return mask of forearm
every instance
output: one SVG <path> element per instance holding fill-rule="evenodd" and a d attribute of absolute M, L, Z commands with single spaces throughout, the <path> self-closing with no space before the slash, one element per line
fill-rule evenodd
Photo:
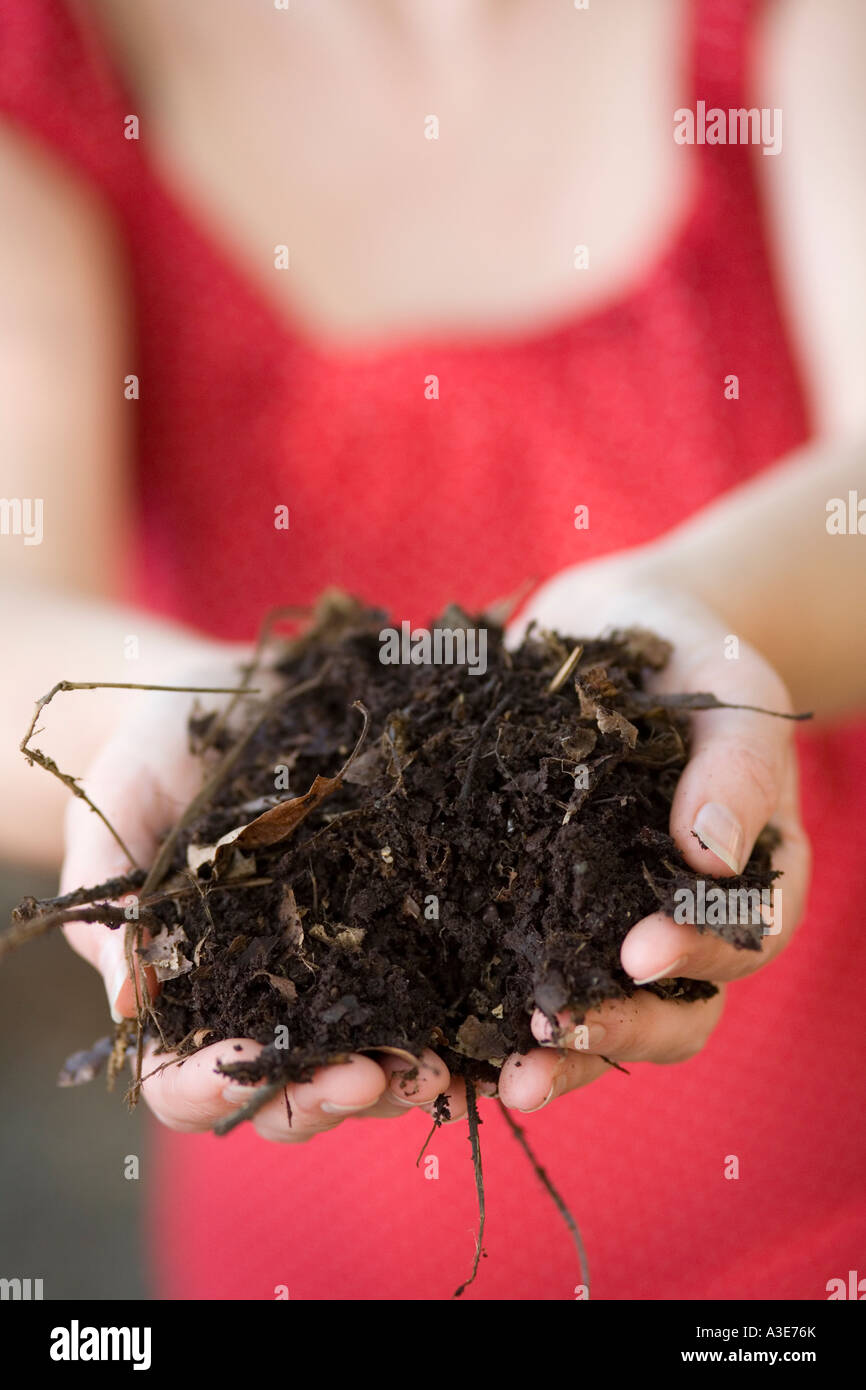
<path fill-rule="evenodd" d="M 5 791 L 0 806 L 0 855 L 20 861 L 56 865 L 61 857 L 63 812 L 70 795 L 58 780 L 40 768 L 28 765 L 18 747 L 33 715 L 35 702 L 59 680 L 123 682 L 147 684 L 171 683 L 177 665 L 213 651 L 215 644 L 203 636 L 129 608 L 66 595 L 57 591 L 21 587 L 4 591 L 0 613 L 5 658 L 0 686 L 0 783 Z M 80 776 L 129 708 L 136 692 L 125 690 L 100 690 L 59 695 L 40 718 L 34 744 L 55 759 L 61 770 Z"/>
<path fill-rule="evenodd" d="M 840 498 L 847 515 L 850 492 L 866 500 L 866 442 L 856 445 L 815 445 L 793 456 L 768 473 L 730 493 L 642 551 L 636 563 L 647 580 L 675 585 L 695 595 L 718 613 L 730 630 L 759 649 L 786 680 L 796 706 L 826 717 L 866 707 L 866 663 L 863 659 L 863 633 L 866 628 L 866 505 L 862 521 L 864 534 L 835 534 L 828 530 L 828 502 Z"/>

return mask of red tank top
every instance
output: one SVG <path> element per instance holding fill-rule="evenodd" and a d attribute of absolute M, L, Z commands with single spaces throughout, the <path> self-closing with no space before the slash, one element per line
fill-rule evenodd
<path fill-rule="evenodd" d="M 702 147 L 693 202 L 666 253 L 629 291 L 590 315 L 533 334 L 482 342 L 422 341 L 373 352 L 323 350 L 289 327 L 149 163 L 147 141 L 123 138 L 123 116 L 135 112 L 99 41 L 60 0 L 8 0 L 0 18 L 0 111 L 40 139 L 106 199 L 127 247 L 136 309 L 138 400 L 139 598 L 150 608 L 227 637 L 248 638 L 272 603 L 309 601 L 326 585 L 339 584 L 412 620 L 423 620 L 452 598 L 471 608 L 572 563 L 646 541 L 804 442 L 809 428 L 796 366 L 777 303 L 747 146 Z M 851 964 L 851 904 L 866 901 L 866 868 L 848 828 L 864 808 L 866 745 L 862 728 L 805 734 L 801 742 L 806 819 L 817 851 L 810 910 L 797 938 L 778 963 L 730 989 L 726 1017 L 704 1053 L 686 1065 L 617 1072 L 527 1120 L 529 1137 L 581 1223 L 598 1298 L 826 1298 L 826 1281 L 862 1264 L 866 1231 L 866 1127 L 851 1121 L 863 1102 L 851 1060 L 866 1053 L 863 957 Z M 477 1226 L 469 1151 L 462 1125 L 436 1134 L 437 1180 L 414 1166 L 427 1117 L 350 1124 L 297 1150 L 266 1144 L 249 1129 L 228 1137 L 160 1135 L 154 1258 L 162 1297 L 269 1298 L 283 1285 L 293 1298 L 427 1299 L 448 1296 L 467 1270 Z M 467 1298 L 570 1299 L 578 1279 L 569 1238 L 492 1105 L 482 1106 L 489 1256 Z M 681 105 L 744 106 L 752 8 L 748 0 L 695 0 Z M 589 506 L 590 529 L 574 530 L 575 505 Z M 724 399 L 724 377 L 739 376 L 739 401 Z M 289 507 L 290 530 L 274 529 L 274 507 Z M 724 1178 L 729 1155 L 739 1157 L 739 1180 Z M 424 396 L 428 376 L 439 377 L 439 399 Z"/>

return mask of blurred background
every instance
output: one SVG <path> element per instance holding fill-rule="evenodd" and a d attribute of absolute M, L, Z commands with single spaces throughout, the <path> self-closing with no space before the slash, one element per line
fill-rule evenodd
<path fill-rule="evenodd" d="M 43 1298 L 118 1299 L 149 1297 L 139 1218 L 147 1170 L 147 1137 L 143 1111 L 129 1112 L 123 1100 L 124 1079 L 108 1094 L 103 1074 L 85 1086 L 59 1089 L 56 1077 L 67 1055 L 90 1045 L 110 1028 L 104 989 L 98 975 L 72 952 L 58 932 L 41 938 L 7 957 L 0 969 L 0 1045 L 4 1062 L 0 1070 L 0 1188 L 6 1198 L 0 1206 L 0 1278 L 43 1279 Z M 2 865 L 0 869 L 0 922 L 5 924 L 13 907 L 24 895 L 48 896 L 56 892 L 56 879 L 44 873 Z M 124 1177 L 127 1155 L 138 1155 L 141 1178 L 136 1181 Z"/>

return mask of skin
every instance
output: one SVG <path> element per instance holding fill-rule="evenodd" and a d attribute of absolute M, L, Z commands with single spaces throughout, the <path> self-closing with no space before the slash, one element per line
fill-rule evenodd
<path fill-rule="evenodd" d="M 802 910 L 809 870 L 809 847 L 800 823 L 791 722 L 727 709 L 693 715 L 693 754 L 680 780 L 672 807 L 670 829 L 687 860 L 700 873 L 728 876 L 733 868 L 696 840 L 691 831 L 699 810 L 708 800 L 726 805 L 742 825 L 744 852 L 749 853 L 759 831 L 771 818 L 784 835 L 774 865 L 783 871 L 783 931 L 765 938 L 760 953 L 741 951 L 656 913 L 631 927 L 620 952 L 623 968 L 637 981 L 665 972 L 722 983 L 740 978 L 767 964 L 789 941 Z M 647 558 L 640 585 L 620 573 L 610 598 L 599 601 L 618 565 L 605 562 L 562 578 L 540 591 L 511 636 L 516 642 L 527 619 L 580 632 L 634 620 L 650 626 L 675 643 L 674 659 L 655 684 L 668 690 L 713 690 L 719 697 L 787 711 L 791 702 L 782 680 L 759 654 L 743 642 L 736 662 L 725 658 L 726 625 L 700 602 L 651 579 Z M 540 1047 L 521 1058 L 512 1055 L 502 1069 L 498 1093 L 507 1106 L 529 1113 L 609 1071 L 607 1061 L 668 1063 L 687 1059 L 702 1047 L 721 1016 L 724 995 L 690 1004 L 663 1001 L 642 989 L 626 1002 L 611 1002 L 586 1017 L 585 1025 L 604 1025 L 603 1038 L 590 1031 L 589 1047 L 577 1053 L 567 1031 L 564 1047 L 551 1047 L 549 1022 L 537 1012 L 531 1023 Z M 171 696 L 167 704 L 148 699 L 103 752 L 86 781 L 88 791 L 115 824 L 139 862 L 149 863 L 161 837 L 198 786 L 198 768 L 185 746 L 183 713 L 187 697 Z M 440 1092 L 448 1094 L 452 1123 L 465 1115 L 465 1090 L 459 1079 L 451 1080 L 444 1063 L 428 1050 L 416 1078 L 410 1079 L 403 1061 L 354 1055 L 348 1063 L 319 1070 L 311 1082 L 286 1088 L 293 1116 L 290 1127 L 283 1096 L 262 1107 L 253 1123 L 262 1137 L 296 1143 L 336 1127 L 348 1116 L 387 1118 L 430 1107 Z M 205 1130 L 249 1098 L 249 1087 L 228 1083 L 215 1069 L 217 1060 L 240 1060 L 259 1051 L 254 1041 L 239 1039 L 208 1046 L 181 1066 L 160 1068 L 165 1056 L 149 1059 L 142 1093 L 155 1114 L 171 1128 Z M 63 871 L 64 886 L 102 880 L 125 869 L 124 855 L 103 824 L 78 800 L 69 807 L 69 849 Z M 66 928 L 71 945 L 102 972 L 117 1015 L 134 1015 L 134 988 L 126 973 L 121 934 L 89 923 Z M 187 673 L 193 683 L 214 684 L 232 680 L 232 666 L 216 664 Z"/>
<path fill-rule="evenodd" d="M 151 0 L 136 6 L 99 2 L 148 121 L 158 163 L 191 198 L 250 273 L 288 218 L 298 254 L 284 311 L 312 337 L 348 343 L 427 333 L 529 332 L 621 293 L 653 262 L 689 201 L 693 163 L 675 157 L 669 119 L 682 94 L 667 55 L 684 19 L 676 3 L 593 5 L 591 29 L 527 4 L 299 4 L 292 42 L 261 6 L 244 33 L 249 63 L 237 63 L 237 10 L 229 1 Z M 852 176 L 866 154 L 866 119 L 858 59 L 865 14 L 856 0 L 794 0 L 771 10 L 756 60 L 752 104 L 785 108 L 785 155 L 755 159 L 782 302 L 802 365 L 816 429 L 812 447 L 645 548 L 556 576 L 533 597 L 531 611 L 548 625 L 585 633 L 628 620 L 654 627 L 691 653 L 664 675 L 677 689 L 709 689 L 773 708 L 815 708 L 823 718 L 864 707 L 866 691 L 856 640 L 866 618 L 864 571 L 857 537 L 828 539 L 822 525 L 826 498 L 865 488 L 866 271 L 860 249 L 866 212 L 863 180 Z M 38 550 L 0 547 L 6 580 L 3 635 L 18 657 L 0 692 L 3 850 L 19 859 L 55 863 L 61 851 L 59 788 L 25 766 L 15 748 L 40 691 L 59 677 L 128 680 L 123 634 L 141 635 L 140 681 L 223 684 L 239 655 L 198 635 L 123 609 L 118 602 L 133 524 L 128 485 L 128 419 L 103 382 L 122 378 L 131 321 L 120 246 L 98 201 L 24 136 L 0 125 L 0 179 L 7 216 L 0 231 L 0 375 L 13 383 L 4 417 L 3 495 L 36 496 L 73 523 Z M 728 867 L 690 835 L 694 814 L 707 799 L 724 803 L 742 824 L 745 849 L 768 817 L 783 828 L 784 930 L 756 954 L 734 950 L 655 915 L 632 928 L 623 946 L 623 968 L 641 980 L 685 956 L 675 973 L 725 983 L 767 963 L 786 945 L 802 910 L 809 856 L 799 823 L 790 724 L 732 711 L 695 716 L 695 748 L 673 806 L 672 833 L 694 868 L 724 875 Z M 51 719 L 51 749 L 61 766 L 88 767 L 87 790 L 112 818 L 142 863 L 192 793 L 195 772 L 181 744 L 184 697 L 143 697 L 132 714 L 127 696 L 87 696 L 76 720 Z M 260 1111 L 255 1124 L 264 1137 L 297 1142 L 340 1124 L 346 1113 L 401 1115 L 447 1091 L 455 1119 L 465 1113 L 462 1093 L 431 1056 L 410 1085 L 398 1061 L 358 1057 L 289 1092 L 296 1119 L 289 1133 L 282 1099 Z M 607 1026 L 602 1052 L 615 1060 L 678 1061 L 697 1052 L 718 1020 L 723 1000 L 676 1006 L 640 992 L 586 1020 Z M 212 1065 L 241 1056 L 226 1041 L 148 1079 L 143 1092 L 158 1117 L 176 1129 L 204 1129 L 238 1104 Z M 549 1048 L 543 1020 L 534 1020 L 539 1049 L 504 1066 L 499 1089 L 505 1104 L 529 1112 L 607 1071 L 598 1049 Z M 76 801 L 66 813 L 64 887 L 99 881 L 126 867 L 115 843 Z M 102 972 L 113 1008 L 128 1016 L 133 1006 L 117 933 L 78 924 L 67 932 L 75 949 Z M 415 129 L 418 89 L 452 124 L 433 185 L 401 131 Z M 551 271 L 550 245 L 573 244 L 576 224 L 599 251 L 592 280 Z M 362 129 L 344 95 L 353 83 L 379 94 Z M 520 179 L 502 147 L 526 139 Z M 721 639 L 740 635 L 740 660 L 725 660 Z M 397 179 L 401 199 L 368 197 Z M 354 249 L 363 242 L 371 258 L 359 276 Z M 57 369 L 57 342 L 78 344 Z"/>

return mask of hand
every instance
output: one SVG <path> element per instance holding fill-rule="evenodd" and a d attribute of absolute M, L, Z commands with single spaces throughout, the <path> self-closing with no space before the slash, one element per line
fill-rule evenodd
<path fill-rule="evenodd" d="M 712 981 L 721 987 L 713 999 L 688 1003 L 665 1001 L 640 988 L 629 1000 L 609 1001 L 586 1014 L 579 1034 L 565 1013 L 556 1020 L 565 1031 L 554 1047 L 549 1020 L 538 1010 L 532 1017 L 532 1032 L 541 1046 L 523 1057 L 510 1056 L 500 1073 L 500 1097 L 506 1106 L 528 1114 L 610 1070 L 609 1061 L 670 1063 L 688 1059 L 702 1048 L 722 1014 L 725 985 L 767 965 L 788 943 L 802 911 L 810 868 L 810 849 L 800 821 L 792 722 L 742 710 L 717 710 L 693 714 L 691 755 L 679 781 L 671 810 L 670 831 L 688 864 L 699 873 L 725 877 L 742 869 L 762 828 L 770 819 L 783 835 L 772 865 L 781 871 L 782 931 L 764 936 L 761 951 L 739 950 L 715 937 L 656 912 L 636 923 L 625 936 L 620 955 L 623 970 L 639 984 L 670 976 Z M 545 627 L 578 637 L 599 634 L 604 628 L 638 626 L 651 629 L 675 644 L 669 667 L 652 679 L 654 688 L 671 692 L 712 692 L 721 700 L 790 713 L 790 700 L 783 682 L 759 653 L 740 640 L 737 659 L 726 658 L 725 639 L 731 634 L 718 615 L 667 580 L 643 568 L 638 558 L 616 557 L 562 573 L 538 592 L 513 632 L 514 641 L 532 617 Z"/>
<path fill-rule="evenodd" d="M 164 835 L 197 791 L 201 780 L 201 764 L 188 750 L 186 730 L 194 695 L 142 691 L 122 726 L 106 745 L 83 780 L 89 796 L 107 816 L 140 866 L 149 866 Z M 415 1076 L 398 1057 L 383 1055 L 381 1061 L 356 1053 L 346 1063 L 318 1069 L 309 1083 L 292 1085 L 260 1109 L 252 1123 L 266 1139 L 300 1142 L 339 1125 L 347 1116 L 397 1117 L 417 1108 L 428 1110 L 439 1095 L 447 1092 L 452 1123 L 466 1115 L 465 1089 L 435 1054 L 426 1050 Z M 183 1131 L 204 1131 L 239 1108 L 254 1093 L 251 1087 L 233 1083 L 215 1069 L 220 1060 L 236 1062 L 257 1055 L 261 1046 L 250 1039 L 231 1039 L 205 1047 L 178 1065 L 165 1065 L 174 1055 L 145 1051 L 142 1094 L 155 1115 L 170 1128 Z M 61 877 L 61 891 L 96 884 L 126 872 L 130 863 L 109 831 L 79 798 L 68 808 L 66 834 L 67 850 Z M 72 947 L 102 974 L 114 1020 L 136 1016 L 135 989 L 125 959 L 124 930 L 91 923 L 71 923 L 64 929 Z M 179 671 L 172 683 L 199 686 L 232 686 L 238 683 L 238 666 L 218 647 L 211 665 Z M 138 988 L 148 987 L 153 998 L 158 987 L 150 970 Z M 220 705 L 226 697 L 207 697 L 209 707 Z"/>

